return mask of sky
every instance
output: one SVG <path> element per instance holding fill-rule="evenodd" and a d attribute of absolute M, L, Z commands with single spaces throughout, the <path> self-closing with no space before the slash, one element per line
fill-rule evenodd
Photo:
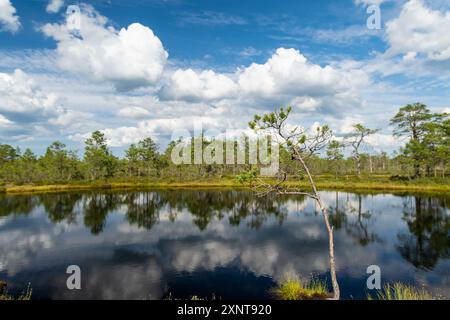
<path fill-rule="evenodd" d="M 369 139 L 374 152 L 393 152 L 405 142 L 393 138 L 389 121 L 400 107 L 415 102 L 425 103 L 434 112 L 450 112 L 450 0 L 343 0 L 339 1 L 233 0 L 102 0 L 79 2 L 59 0 L 0 0 L 0 142 L 31 149 L 41 155 L 51 142 L 57 140 L 64 142 L 68 147 L 82 151 L 84 141 L 95 129 L 104 132 L 113 151 L 119 155 L 131 144 L 149 136 L 154 138 L 162 148 L 182 129 L 191 130 L 198 126 L 211 135 L 223 134 L 227 131 L 236 137 L 250 132 L 247 124 L 254 116 L 290 104 L 294 108 L 290 124 L 299 124 L 308 129 L 328 123 L 338 138 L 348 134 L 356 122 L 381 131 Z M 380 14 L 380 29 L 368 28 L 367 21 L 375 11 L 367 10 L 372 5 L 378 6 Z"/>

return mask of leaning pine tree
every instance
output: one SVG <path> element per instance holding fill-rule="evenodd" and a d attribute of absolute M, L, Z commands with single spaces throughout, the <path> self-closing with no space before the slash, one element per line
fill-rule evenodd
<path fill-rule="evenodd" d="M 256 181 L 253 188 L 257 189 L 260 196 L 264 196 L 273 193 L 281 195 L 301 195 L 309 197 L 315 201 L 322 214 L 328 235 L 329 243 L 329 259 L 331 279 L 333 288 L 333 300 L 339 300 L 340 296 L 340 291 L 337 279 L 334 251 L 334 242 L 333 229 L 329 220 L 329 214 L 319 194 L 313 177 L 307 163 L 309 159 L 327 146 L 332 138 L 332 132 L 328 126 L 317 127 L 312 134 L 300 126 L 292 127 L 287 125 L 287 120 L 292 110 L 290 106 L 285 110 L 282 108 L 271 113 L 261 116 L 255 115 L 254 120 L 249 123 L 250 128 L 267 136 L 268 135 L 279 142 L 280 148 L 286 148 L 290 154 L 293 160 L 299 162 L 301 170 L 305 173 L 308 178 L 311 190 L 306 192 L 293 188 L 286 187 L 284 183 L 287 179 L 287 175 L 284 171 L 280 173 L 276 184 L 269 184 L 260 179 L 253 176 Z"/>

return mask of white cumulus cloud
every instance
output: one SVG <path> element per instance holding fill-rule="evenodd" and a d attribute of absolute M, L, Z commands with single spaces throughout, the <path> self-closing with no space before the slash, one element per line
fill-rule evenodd
<path fill-rule="evenodd" d="M 118 30 L 108 25 L 108 19 L 98 14 L 91 6 L 83 5 L 80 16 L 80 29 L 75 32 L 71 30 L 64 24 L 45 24 L 42 29 L 45 35 L 54 38 L 57 42 L 57 50 L 59 58 L 59 65 L 64 69 L 76 73 L 87 76 L 99 81 L 106 81 L 111 83 L 119 90 L 127 90 L 155 84 L 161 77 L 168 55 L 159 39 L 151 29 L 139 23 L 134 23 L 125 28 Z"/>
<path fill-rule="evenodd" d="M 129 107 L 123 108 L 118 111 L 118 115 L 126 118 L 139 119 L 137 118 L 147 117 L 151 114 L 148 110 L 144 109 L 145 108 L 134 106 L 136 107 Z"/>
<path fill-rule="evenodd" d="M 10 0 L 0 0 L 0 31 L 3 30 L 9 31 L 13 33 L 19 30 L 21 24 L 19 20 L 19 18 L 16 14 L 16 10 L 14 6 L 12 4 Z"/>
<path fill-rule="evenodd" d="M 58 95 L 44 90 L 38 86 L 33 78 L 19 69 L 10 74 L 6 73 L 0 73 L 0 127 L 9 129 L 10 134 L 19 135 L 25 139 L 32 137 L 38 137 L 44 135 L 55 135 L 55 130 L 66 134 L 74 130 L 81 130 L 92 117 L 89 113 L 67 109 L 63 105 Z"/>
<path fill-rule="evenodd" d="M 258 64 L 254 63 L 240 72 L 239 79 L 239 84 L 242 91 L 246 96 L 264 98 L 282 97 L 291 98 L 306 96 L 313 98 L 318 97 L 333 96 L 341 98 L 351 97 L 359 88 L 366 85 L 370 82 L 368 77 L 364 71 L 350 69 L 346 70 L 338 69 L 328 65 L 323 67 L 319 65 L 309 62 L 305 56 L 295 49 L 291 49 L 279 48 L 273 56 L 264 64 Z"/>
<path fill-rule="evenodd" d="M 418 53 L 425 55 L 429 59 L 437 61 L 450 60 L 450 38 L 446 33 L 450 28 L 450 11 L 443 12 L 429 8 L 422 0 L 409 0 L 403 7 L 400 14 L 397 18 L 391 20 L 386 23 L 386 34 L 388 42 L 390 46 L 387 52 L 388 55 L 405 55 L 407 59 Z"/>
<path fill-rule="evenodd" d="M 50 13 L 56 13 L 60 11 L 64 4 L 64 0 L 51 0 L 48 4 L 46 8 L 46 11 Z"/>
<path fill-rule="evenodd" d="M 15 113 L 38 113 L 53 114 L 58 111 L 57 98 L 55 94 L 48 94 L 40 90 L 36 85 L 33 79 L 19 69 L 16 69 L 13 74 L 0 73 L 0 112 Z"/>
<path fill-rule="evenodd" d="M 2 128 L 9 127 L 14 123 L 2 115 L 0 113 L 0 127 Z"/>
<path fill-rule="evenodd" d="M 301 111 L 306 112 L 310 111 L 311 112 L 315 111 L 322 103 L 323 102 L 319 99 L 306 96 L 307 97 L 296 97 L 291 101 L 290 105 L 297 108 Z"/>
<path fill-rule="evenodd" d="M 227 98 L 235 95 L 237 91 L 237 86 L 235 82 L 227 76 L 222 74 L 218 74 L 211 70 L 206 70 L 199 72 L 197 72 L 191 69 L 183 70 L 179 69 L 172 74 L 169 84 L 163 89 L 163 95 L 174 99 L 211 100 Z"/>

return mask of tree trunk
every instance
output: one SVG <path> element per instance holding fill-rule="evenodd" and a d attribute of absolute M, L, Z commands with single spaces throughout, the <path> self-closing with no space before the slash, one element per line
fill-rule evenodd
<path fill-rule="evenodd" d="M 360 176 L 361 174 L 361 160 L 359 156 L 360 155 L 356 156 L 357 171 L 357 175 Z"/>
<path fill-rule="evenodd" d="M 338 177 L 338 171 L 339 167 L 338 169 L 338 163 L 336 163 L 335 173 L 335 177 L 336 181 Z"/>
<path fill-rule="evenodd" d="M 330 271 L 333 288 L 333 300 L 340 300 L 340 290 L 339 285 L 337 279 L 335 262 L 334 251 L 334 240 L 333 229 L 329 222 L 329 215 L 324 205 L 318 192 L 312 176 L 307 165 L 299 152 L 294 147 L 294 151 L 296 155 L 307 175 L 316 201 L 322 213 L 328 234 L 329 244 L 329 257 Z"/>
<path fill-rule="evenodd" d="M 413 155 L 414 167 L 414 178 L 419 178 L 421 176 L 420 167 L 420 158 L 415 154 Z"/>

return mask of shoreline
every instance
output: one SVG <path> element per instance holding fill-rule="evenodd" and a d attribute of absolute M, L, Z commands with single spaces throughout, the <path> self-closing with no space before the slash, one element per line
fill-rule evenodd
<path fill-rule="evenodd" d="M 224 180 L 222 181 L 179 182 L 118 182 L 66 184 L 33 185 L 11 186 L 0 187 L 0 193 L 7 194 L 48 193 L 53 193 L 73 191 L 108 190 L 126 190 L 149 189 L 159 189 L 163 188 L 170 189 L 195 189 L 208 188 L 217 189 L 222 188 L 245 189 L 249 189 L 249 185 L 244 185 L 232 180 Z M 319 190 L 324 191 L 366 191 L 387 192 L 398 191 L 409 192 L 421 192 L 450 193 L 450 185 L 446 184 L 416 183 L 411 184 L 394 182 L 387 181 L 383 182 L 363 181 L 359 182 L 353 181 L 318 181 L 316 184 Z M 285 186 L 301 188 L 306 188 L 310 185 L 305 181 L 288 181 Z"/>

